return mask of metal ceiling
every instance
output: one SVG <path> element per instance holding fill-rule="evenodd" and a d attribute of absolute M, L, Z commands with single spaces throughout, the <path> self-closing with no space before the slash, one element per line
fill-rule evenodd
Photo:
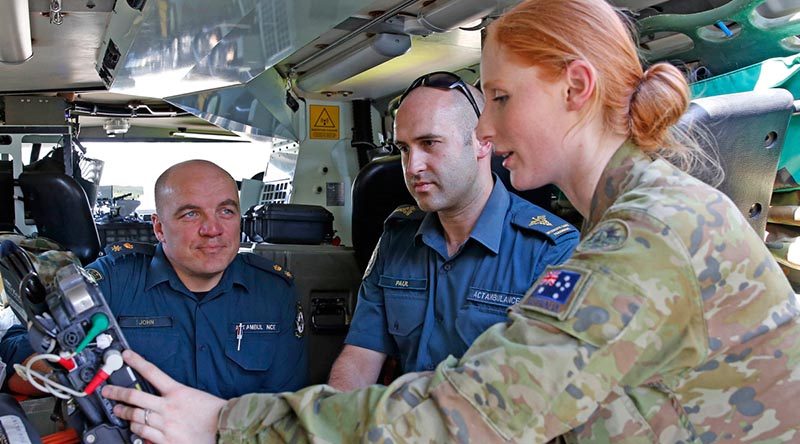
<path fill-rule="evenodd" d="M 480 30 L 456 30 L 419 36 L 419 21 L 413 22 L 424 7 L 433 8 L 451 1 L 461 1 L 469 4 L 484 3 L 499 11 L 519 0 L 338 0 L 62 0 L 63 24 L 52 25 L 49 0 L 29 0 L 33 57 L 20 65 L 0 64 L 0 94 L 78 93 L 66 95 L 66 99 L 114 105 L 123 110 L 131 103 L 142 103 L 157 107 L 172 103 L 201 118 L 132 119 L 132 127 L 161 128 L 162 135 L 178 126 L 204 128 L 214 124 L 251 137 L 279 136 L 294 138 L 285 99 L 288 74 L 301 76 L 321 60 L 338 55 L 329 48 L 347 40 L 342 47 L 360 43 L 376 32 L 407 32 L 413 35 L 409 52 L 316 93 L 293 88 L 299 98 L 378 99 L 399 92 L 416 76 L 432 70 L 454 70 L 480 62 Z M 749 8 L 775 24 L 788 25 L 791 32 L 800 33 L 800 0 L 611 0 L 617 6 L 629 9 L 632 17 L 654 30 L 649 37 L 658 39 L 671 21 L 683 23 L 671 14 L 700 14 L 716 8 Z M 110 93 L 98 72 L 98 60 L 102 61 L 112 41 L 122 57 L 114 69 Z M 85 116 L 80 121 L 89 134 L 102 126 L 104 118 Z M 747 51 L 737 51 L 737 65 L 759 57 L 759 51 L 746 45 Z M 140 12 L 129 5 L 144 5 Z M 328 55 L 313 60 L 320 51 Z M 686 53 L 686 58 L 698 57 L 696 53 Z M 785 52 L 793 49 L 782 44 Z"/>

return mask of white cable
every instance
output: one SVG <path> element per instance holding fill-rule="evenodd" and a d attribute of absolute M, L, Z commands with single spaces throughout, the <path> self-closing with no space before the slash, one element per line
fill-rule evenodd
<path fill-rule="evenodd" d="M 49 393 L 58 398 L 63 399 L 68 399 L 72 397 L 83 397 L 87 396 L 85 393 L 76 391 L 71 388 L 65 386 L 32 369 L 33 364 L 41 360 L 47 360 L 51 362 L 58 362 L 62 357 L 52 354 L 39 354 L 30 359 L 26 365 L 16 364 L 14 366 L 15 371 L 20 377 L 29 382 L 36 388 L 42 392 Z"/>

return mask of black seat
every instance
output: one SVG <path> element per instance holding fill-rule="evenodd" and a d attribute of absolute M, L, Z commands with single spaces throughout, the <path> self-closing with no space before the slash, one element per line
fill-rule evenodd
<path fill-rule="evenodd" d="M 414 200 L 408 191 L 404 183 L 402 167 L 399 154 L 376 159 L 370 162 L 361 169 L 353 182 L 352 197 L 353 201 L 352 226 L 352 240 L 358 266 L 361 270 L 365 269 L 374 248 L 383 230 L 383 222 L 397 206 L 405 204 L 415 204 Z"/>
<path fill-rule="evenodd" d="M 34 170 L 23 172 L 19 178 L 19 184 L 22 190 L 26 209 L 30 212 L 37 226 L 39 235 L 52 239 L 71 251 L 77 256 L 84 266 L 96 259 L 100 252 L 100 243 L 88 199 L 84 190 L 75 179 L 60 172 Z"/>
<path fill-rule="evenodd" d="M 400 155 L 394 155 L 373 160 L 362 168 L 354 180 L 352 194 L 353 201 L 352 240 L 358 266 L 364 270 L 383 230 L 383 222 L 397 206 L 405 204 L 416 204 L 405 185 Z M 538 189 L 519 192 L 511 186 L 509 173 L 502 165 L 502 158 L 494 156 L 492 160 L 492 169 L 509 190 L 545 209 L 549 209 L 553 194 L 558 189 L 549 185 Z"/>
<path fill-rule="evenodd" d="M 13 231 L 15 226 L 14 213 L 14 199 L 13 170 L 12 161 L 0 160 L 0 231 Z"/>

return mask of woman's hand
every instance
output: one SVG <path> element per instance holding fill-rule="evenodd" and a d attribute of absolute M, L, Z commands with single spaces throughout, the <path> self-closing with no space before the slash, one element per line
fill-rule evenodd
<path fill-rule="evenodd" d="M 155 366 L 134 352 L 128 350 L 123 352 L 124 361 L 160 392 L 161 397 L 138 390 L 109 385 L 103 388 L 102 396 L 128 405 L 119 404 L 114 407 L 114 414 L 131 422 L 131 431 L 153 443 L 214 443 L 217 430 L 217 420 L 220 409 L 225 405 L 226 401 L 204 392 L 190 388 L 175 381 Z"/>

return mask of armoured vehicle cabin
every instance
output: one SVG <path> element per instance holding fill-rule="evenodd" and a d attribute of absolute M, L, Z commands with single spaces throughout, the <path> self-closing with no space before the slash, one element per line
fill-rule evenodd
<path fill-rule="evenodd" d="M 361 276 L 381 230 L 383 219 L 399 204 L 412 202 L 404 187 L 398 157 L 391 150 L 392 102 L 415 77 L 434 70 L 454 71 L 467 81 L 477 83 L 483 28 L 518 0 L 8 0 L 0 19 L 0 230 L 48 236 L 76 252 L 85 265 L 102 253 L 104 245 L 114 240 L 153 241 L 146 218 L 124 219 L 125 193 L 149 194 L 153 183 L 121 183 L 112 170 L 135 170 L 135 177 L 155 176 L 167 166 L 158 162 L 178 151 L 193 159 L 203 146 L 225 168 L 240 170 L 243 221 L 242 248 L 269 257 L 295 274 L 309 337 L 311 383 L 323 383 L 348 328 Z M 684 70 L 698 99 L 684 120 L 687 125 L 702 124 L 713 134 L 708 147 L 719 152 L 728 177 L 721 186 L 762 233 L 766 228 L 771 198 L 790 202 L 796 188 L 800 139 L 791 117 L 800 88 L 795 74 L 800 66 L 800 0 L 612 0 L 632 19 L 645 62 L 670 61 Z M 524 196 L 569 216 L 569 205 L 548 187 Z M 140 186 L 142 190 L 121 188 L 122 184 Z"/>

